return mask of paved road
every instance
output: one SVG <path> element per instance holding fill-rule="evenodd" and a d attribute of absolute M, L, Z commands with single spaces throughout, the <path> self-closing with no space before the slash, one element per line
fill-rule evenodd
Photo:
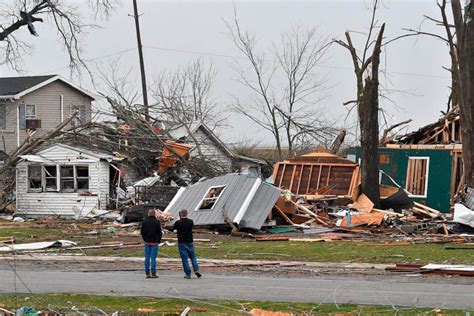
<path fill-rule="evenodd" d="M 41 270 L 43 271 L 17 271 L 24 284 L 17 278 L 17 291 L 26 292 L 30 290 L 37 293 L 83 293 L 133 296 L 178 297 L 182 295 L 186 297 L 213 299 L 292 301 L 323 303 L 345 303 L 429 307 L 474 308 L 473 284 L 454 284 L 450 282 L 440 282 L 400 280 L 369 280 L 357 277 L 347 278 L 330 277 L 282 278 L 213 274 L 207 274 L 201 279 L 186 280 L 182 277 L 182 273 L 171 271 L 160 272 L 160 279 L 145 279 L 142 272 L 93 272 Z M 1 268 L 0 273 L 0 292 L 14 292 L 14 275 L 12 271 Z"/>

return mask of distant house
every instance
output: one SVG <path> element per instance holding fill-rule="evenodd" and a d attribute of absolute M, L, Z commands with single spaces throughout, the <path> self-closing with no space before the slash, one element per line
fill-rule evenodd
<path fill-rule="evenodd" d="M 55 127 L 73 113 L 78 112 L 76 117 L 71 124 L 79 124 L 91 120 L 91 103 L 94 99 L 94 95 L 66 79 L 56 75 L 48 75 L 44 76 L 14 77 L 0 78 L 0 133 L 2 137 L 0 141 L 0 150 L 10 153 L 20 145 L 25 139 L 28 131 L 35 131 L 37 135 L 41 135 Z"/>
<path fill-rule="evenodd" d="M 109 198 L 113 193 L 114 187 L 118 186 L 113 179 L 120 179 L 120 168 L 116 165 L 122 160 L 107 153 L 61 144 L 53 144 L 33 154 L 24 155 L 16 167 L 16 203 L 17 213 L 29 216 L 37 216 L 52 215 L 73 217 L 86 216 L 107 208 Z"/>
<path fill-rule="evenodd" d="M 182 125 L 172 128 L 167 132 L 173 139 L 196 145 L 191 151 L 191 157 L 199 157 L 199 150 L 205 158 L 205 159 L 214 163 L 216 167 L 226 172 L 237 172 L 248 173 L 256 175 L 261 175 L 262 170 L 262 166 L 266 165 L 265 161 L 258 159 L 237 155 L 229 148 L 216 136 L 214 132 L 203 123 L 201 122 L 192 124 L 187 128 Z"/>
<path fill-rule="evenodd" d="M 179 218 L 178 214 L 181 209 L 188 209 L 188 217 L 194 221 L 195 225 L 202 226 L 220 226 L 227 225 L 226 218 L 241 228 L 260 229 L 266 220 L 281 193 L 280 189 L 274 186 L 264 182 L 260 178 L 239 174 L 229 174 L 199 182 L 185 188 L 182 187 L 174 197 L 166 209 L 172 214 L 175 220 Z"/>

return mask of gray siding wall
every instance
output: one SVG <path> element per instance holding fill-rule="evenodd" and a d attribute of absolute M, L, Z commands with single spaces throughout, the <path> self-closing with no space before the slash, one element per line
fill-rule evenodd
<path fill-rule="evenodd" d="M 84 105 L 86 109 L 86 118 L 89 122 L 91 118 L 91 99 L 74 89 L 60 81 L 56 81 L 26 95 L 19 100 L 11 101 L 0 100 L 0 104 L 5 104 L 6 124 L 5 128 L 0 130 L 1 139 L 0 140 L 0 150 L 4 150 L 4 146 L 8 154 L 17 148 L 17 107 L 21 104 L 36 104 L 36 118 L 41 120 L 41 128 L 36 131 L 36 135 L 42 135 L 57 126 L 61 121 L 60 100 L 60 96 L 63 95 L 63 119 L 70 117 L 71 106 L 76 105 Z M 26 130 L 20 130 L 20 144 L 26 139 Z"/>
<path fill-rule="evenodd" d="M 232 172 L 232 160 L 224 150 L 219 146 L 205 133 L 200 128 L 193 134 L 197 141 L 203 154 L 207 160 L 214 162 L 218 168 L 223 170 L 227 172 Z M 199 157 L 199 153 L 196 148 L 192 150 L 191 155 L 194 157 Z M 192 141 L 192 137 L 188 137 L 188 141 Z"/>
<path fill-rule="evenodd" d="M 77 192 L 68 193 L 60 192 L 28 192 L 28 184 L 27 173 L 28 165 L 36 163 L 24 161 L 17 164 L 16 188 L 17 212 L 33 216 L 49 215 L 74 216 L 74 210 L 81 210 L 81 215 L 86 215 L 94 208 L 100 206 L 103 210 L 106 205 L 107 197 L 109 193 L 109 164 L 105 161 L 100 161 L 99 159 L 82 154 L 82 158 L 79 158 L 79 152 L 59 147 L 53 147 L 39 153 L 41 157 L 46 158 L 49 164 L 72 165 L 89 165 L 89 192 L 93 195 L 89 196 L 82 196 Z"/>
<path fill-rule="evenodd" d="M 189 213 L 188 217 L 194 221 L 196 225 L 203 225 L 222 224 L 224 221 L 224 209 L 229 218 L 233 219 L 236 215 L 245 199 L 250 191 L 256 179 L 245 176 L 231 174 L 218 177 L 195 184 L 187 188 L 173 206 L 169 210 L 176 220 L 178 217 L 178 212 L 182 209 L 187 209 Z M 227 185 L 225 189 L 212 210 L 195 210 L 211 186 Z"/>
<path fill-rule="evenodd" d="M 259 229 L 263 224 L 270 213 L 278 198 L 282 191 L 278 188 L 268 184 L 262 183 L 257 191 L 246 212 L 239 227 L 257 228 Z"/>
<path fill-rule="evenodd" d="M 224 211 L 230 219 L 234 220 L 242 205 L 248 196 L 253 186 L 257 179 L 243 175 L 231 174 L 218 177 L 199 183 L 193 185 L 185 189 L 185 190 L 178 199 L 168 210 L 173 216 L 175 220 L 179 218 L 178 213 L 181 209 L 187 209 L 189 213 L 188 217 L 194 221 L 195 225 L 213 225 L 225 223 Z M 272 209 L 277 200 L 281 190 L 268 184 L 261 183 L 249 205 L 240 223 L 240 227 L 245 227 L 259 229 L 262 225 Z M 227 185 L 225 189 L 212 210 L 196 210 L 204 196 L 211 186 Z"/>

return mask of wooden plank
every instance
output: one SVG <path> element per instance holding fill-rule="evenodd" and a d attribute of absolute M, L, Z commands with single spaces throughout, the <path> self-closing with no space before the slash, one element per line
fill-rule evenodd
<path fill-rule="evenodd" d="M 283 164 L 283 169 L 281 175 L 281 176 L 278 187 L 281 187 L 282 186 L 282 182 L 285 174 L 286 168 L 286 164 Z"/>
<path fill-rule="evenodd" d="M 318 190 L 319 188 L 321 176 L 322 170 L 323 165 L 320 165 L 320 167 L 318 177 L 317 184 L 315 189 Z"/>
<path fill-rule="evenodd" d="M 429 207 L 423 204 L 416 202 L 414 202 L 415 206 L 417 206 L 419 208 L 426 210 L 435 214 L 441 214 L 441 212 L 435 209 Z"/>
<path fill-rule="evenodd" d="M 287 189 L 291 191 L 293 186 L 293 183 L 295 175 L 296 171 L 295 173 L 297 165 L 293 165 L 293 171 L 292 169 L 291 179 L 289 185 Z"/>
<path fill-rule="evenodd" d="M 310 188 L 312 176 L 313 170 L 314 165 L 311 165 L 310 170 L 309 176 L 308 179 L 308 183 L 306 191 L 306 194 L 309 194 L 310 192 Z"/>
<path fill-rule="evenodd" d="M 360 213 L 356 215 L 352 215 L 351 218 L 351 226 L 355 226 L 366 225 L 368 226 L 373 225 L 379 226 L 381 223 L 383 219 L 385 214 L 383 213 L 377 212 L 374 212 L 370 213 Z M 339 226 L 344 227 L 348 227 L 347 218 L 347 216 L 342 219 L 342 220 Z"/>
<path fill-rule="evenodd" d="M 372 210 L 374 206 L 374 204 L 365 194 L 361 194 L 355 203 L 348 205 L 351 207 L 361 212 L 368 213 L 370 213 Z"/>
<path fill-rule="evenodd" d="M 283 219 L 291 225 L 295 226 L 295 222 L 294 224 L 283 211 L 276 205 L 274 207 L 277 212 L 283 217 Z"/>
<path fill-rule="evenodd" d="M 332 166 L 329 166 L 327 180 L 326 186 L 329 186 L 329 182 L 331 173 L 331 170 Z"/>
<path fill-rule="evenodd" d="M 296 194 L 300 194 L 300 190 L 301 180 L 303 175 L 304 169 L 304 165 L 302 165 L 300 171 L 299 179 L 298 180 L 298 184 L 296 192 Z"/>

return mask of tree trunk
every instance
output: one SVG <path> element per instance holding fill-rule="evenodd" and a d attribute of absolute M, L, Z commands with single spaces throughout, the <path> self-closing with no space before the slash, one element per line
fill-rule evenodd
<path fill-rule="evenodd" d="M 359 117 L 361 133 L 361 190 L 374 204 L 377 209 L 380 205 L 379 182 L 378 151 L 379 140 L 378 121 L 378 82 L 376 82 L 371 78 L 367 78 L 365 82 L 364 92 L 360 100 L 358 113 Z"/>
<path fill-rule="evenodd" d="M 468 16 L 463 20 L 467 21 L 466 26 L 466 47 L 465 51 L 466 55 L 464 61 L 466 65 L 466 76 L 468 80 L 468 90 L 466 91 L 467 98 L 464 111 L 461 111 L 461 117 L 466 116 L 463 121 L 466 125 L 462 128 L 463 132 L 463 153 L 465 182 L 469 187 L 474 188 L 474 176 L 472 168 L 474 153 L 474 141 L 473 126 L 472 126 L 474 119 L 473 115 L 474 113 L 474 23 L 472 20 L 474 17 L 474 11 L 473 2 L 468 6 L 470 10 L 464 14 Z"/>
<path fill-rule="evenodd" d="M 385 25 L 386 24 L 382 24 L 381 28 L 376 41 L 372 56 L 372 75 L 366 78 L 362 94 L 360 97 L 358 110 L 361 132 L 361 190 L 374 204 L 376 208 L 380 208 L 379 175 L 379 161 L 378 157 L 379 137 L 378 115 L 379 105 L 378 99 L 379 95 L 378 89 L 379 83 L 378 74 L 379 70 L 381 47 Z"/>

